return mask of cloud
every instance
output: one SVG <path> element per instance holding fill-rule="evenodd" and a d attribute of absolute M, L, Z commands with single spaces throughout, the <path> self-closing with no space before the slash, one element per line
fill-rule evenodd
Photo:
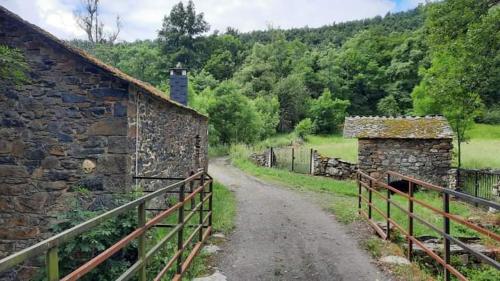
<path fill-rule="evenodd" d="M 212 30 L 224 30 L 229 26 L 234 27 L 243 32 L 253 30 L 266 29 L 270 24 L 276 27 L 287 28 L 308 26 L 316 27 L 331 23 L 372 17 L 378 15 L 383 15 L 390 11 L 397 11 L 412 8 L 426 0 L 279 0 L 194 0 L 197 12 L 203 12 Z M 108 0 L 101 0 L 101 15 L 104 22 L 111 26 L 117 13 L 121 16 L 124 25 L 120 36 L 121 40 L 151 39 L 156 38 L 158 29 L 160 29 L 163 18 L 179 0 L 160 1 L 156 0 L 124 0 L 120 1 Z M 33 23 L 64 39 L 79 38 L 85 38 L 84 32 L 79 29 L 74 20 L 73 11 L 79 7 L 80 0 L 0 0 L 0 4 Z"/>

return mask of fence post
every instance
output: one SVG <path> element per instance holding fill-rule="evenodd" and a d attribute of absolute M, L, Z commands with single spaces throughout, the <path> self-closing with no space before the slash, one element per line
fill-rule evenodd
<path fill-rule="evenodd" d="M 414 183 L 410 181 L 409 182 L 409 196 L 410 198 L 408 202 L 408 209 L 409 213 L 408 217 L 409 221 L 408 226 L 408 234 L 411 238 L 413 235 L 413 195 Z M 413 241 L 407 237 L 408 241 L 408 260 L 412 262 L 413 257 L 412 253 L 413 249 Z"/>
<path fill-rule="evenodd" d="M 291 169 L 293 173 L 294 171 L 294 162 L 295 158 L 294 147 L 292 147 L 292 154 Z"/>
<path fill-rule="evenodd" d="M 203 173 L 201 176 L 200 184 L 202 187 L 202 189 L 200 193 L 200 201 L 199 218 L 200 229 L 199 232 L 199 241 L 201 242 L 203 239 L 203 213 L 204 205 L 203 201 L 205 196 L 205 192 L 204 181 L 205 174 Z"/>
<path fill-rule="evenodd" d="M 212 180 L 209 185 L 209 191 L 210 195 L 209 202 L 209 212 L 210 212 L 208 224 L 210 225 L 208 226 L 212 226 L 212 212 L 213 202 L 212 202 L 214 194 L 213 193 L 213 180 Z"/>
<path fill-rule="evenodd" d="M 53 247 L 48 250 L 46 256 L 47 276 L 47 280 L 50 281 L 55 281 L 59 280 L 59 266 L 58 251 L 58 247 Z"/>
<path fill-rule="evenodd" d="M 446 265 L 450 264 L 450 242 L 446 236 L 443 237 L 444 245 L 444 260 Z M 443 211 L 447 214 L 449 214 L 449 194 L 447 193 L 443 193 Z M 445 234 L 449 236 L 450 230 L 450 223 L 449 219 L 445 215 L 443 218 L 443 229 Z M 444 270 L 444 275 L 445 281 L 449 281 L 451 276 L 450 277 L 450 272 L 445 265 Z"/>
<path fill-rule="evenodd" d="M 369 200 L 368 209 L 368 219 L 371 220 L 372 218 L 372 190 L 373 186 L 371 178 L 369 181 L 369 187 L 368 202 Z"/>
<path fill-rule="evenodd" d="M 390 226 L 391 208 L 390 200 L 391 196 L 391 190 L 387 188 L 387 193 L 386 212 L 387 219 L 386 226 L 386 240 L 390 240 Z M 389 174 L 387 176 L 387 184 L 389 185 L 391 181 L 391 178 Z"/>
<path fill-rule="evenodd" d="M 479 174 L 479 172 L 477 171 L 475 171 L 475 185 L 474 196 L 477 197 L 478 197 L 479 183 L 479 178 L 478 180 Z M 478 203 L 475 203 L 475 206 L 478 207 Z"/>
<path fill-rule="evenodd" d="M 361 203 L 362 199 L 361 200 L 362 193 L 361 176 L 359 173 L 355 176 L 357 177 L 358 189 L 358 215 L 361 211 L 361 207 L 362 207 Z"/>
<path fill-rule="evenodd" d="M 179 189 L 179 200 L 182 204 L 178 211 L 178 222 L 181 226 L 177 234 L 177 249 L 178 251 L 182 251 L 183 245 L 184 214 L 184 208 L 185 190 L 185 186 L 186 185 L 182 184 Z M 177 260 L 177 264 L 176 273 L 180 275 L 182 272 L 182 252 L 178 256 Z"/>
<path fill-rule="evenodd" d="M 139 270 L 139 280 L 141 281 L 145 281 L 147 280 L 146 271 L 146 263 L 145 259 L 146 255 L 146 233 L 144 232 L 139 236 L 138 241 L 138 257 L 142 262 L 142 264 Z M 138 228 L 140 228 L 144 226 L 146 222 L 146 214 L 145 207 L 146 203 L 144 202 L 138 206 Z"/>
<path fill-rule="evenodd" d="M 313 160 L 314 155 L 313 148 L 311 148 L 310 151 L 310 174 L 313 175 L 314 173 L 314 158 Z"/>
<path fill-rule="evenodd" d="M 273 166 L 273 162 L 274 160 L 273 157 L 274 159 L 273 155 L 274 157 L 273 147 L 270 147 L 270 156 L 269 167 L 272 168 Z"/>

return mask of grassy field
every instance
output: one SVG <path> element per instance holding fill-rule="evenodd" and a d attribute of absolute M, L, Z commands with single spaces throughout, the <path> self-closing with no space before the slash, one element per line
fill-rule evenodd
<path fill-rule="evenodd" d="M 462 144 L 462 155 L 463 167 L 468 168 L 496 168 L 500 169 L 500 125 L 475 124 L 468 134 L 470 138 L 467 142 Z M 333 157 L 337 157 L 350 162 L 357 162 L 357 139 L 345 139 L 340 135 L 318 136 L 314 135 L 308 137 L 304 145 L 306 148 L 313 148 L 323 155 Z M 272 146 L 281 146 L 290 145 L 293 141 L 293 134 L 279 135 L 259 143 L 254 148 L 257 150 Z M 455 142 L 455 154 L 454 165 L 457 165 L 456 152 L 457 145 Z"/>

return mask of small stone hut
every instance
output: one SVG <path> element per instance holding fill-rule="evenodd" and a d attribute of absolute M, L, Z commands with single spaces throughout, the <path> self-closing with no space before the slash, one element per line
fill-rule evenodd
<path fill-rule="evenodd" d="M 358 138 L 358 163 L 359 169 L 375 177 L 381 177 L 385 171 L 390 170 L 428 182 L 447 187 L 448 173 L 451 167 L 453 132 L 446 119 L 441 116 L 411 117 L 358 117 L 346 117 L 344 127 L 344 137 Z"/>
<path fill-rule="evenodd" d="M 20 85 L 12 85 L 10 81 L 0 81 L 0 258 L 26 247 L 50 235 L 49 227 L 58 214 L 71 206 L 68 200 L 82 188 L 89 190 L 93 197 L 87 208 L 94 209 L 106 204 L 114 193 L 124 193 L 134 185 L 133 175 L 185 177 L 192 171 L 207 167 L 208 118 L 203 115 L 179 102 L 169 99 L 167 95 L 148 84 L 133 78 L 78 49 L 69 45 L 0 6 L 0 44 L 18 49 L 25 56 L 29 69 L 27 75 L 29 81 Z M 173 69 L 171 75 L 186 75 L 185 70 Z M 187 91 L 185 86 L 177 85 L 178 89 Z M 188 83 L 186 79 L 171 79 L 177 81 Z M 186 92 L 175 95 L 185 97 Z"/>

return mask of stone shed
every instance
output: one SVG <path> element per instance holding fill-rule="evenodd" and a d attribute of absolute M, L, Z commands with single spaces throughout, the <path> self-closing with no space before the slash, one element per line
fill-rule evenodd
<path fill-rule="evenodd" d="M 360 170 L 368 173 L 373 176 L 378 177 L 382 176 L 385 171 L 391 170 L 435 184 L 447 186 L 448 174 L 451 167 L 453 132 L 446 119 L 441 116 L 411 117 L 361 117 L 346 117 L 344 127 L 344 137 L 358 138 L 358 166 Z"/>
<path fill-rule="evenodd" d="M 29 65 L 28 82 L 18 86 L 0 80 L 0 258 L 25 247 L 49 235 L 49 227 L 60 212 L 71 207 L 67 199 L 83 188 L 90 191 L 94 199 L 88 203 L 88 208 L 97 209 L 106 204 L 114 193 L 128 192 L 134 184 L 133 175 L 185 177 L 192 171 L 207 167 L 208 119 L 191 108 L 169 99 L 167 95 L 148 84 L 135 79 L 56 38 L 38 27 L 27 22 L 0 6 L 0 44 L 19 49 Z M 174 69 L 171 75 L 186 75 L 185 71 Z"/>

